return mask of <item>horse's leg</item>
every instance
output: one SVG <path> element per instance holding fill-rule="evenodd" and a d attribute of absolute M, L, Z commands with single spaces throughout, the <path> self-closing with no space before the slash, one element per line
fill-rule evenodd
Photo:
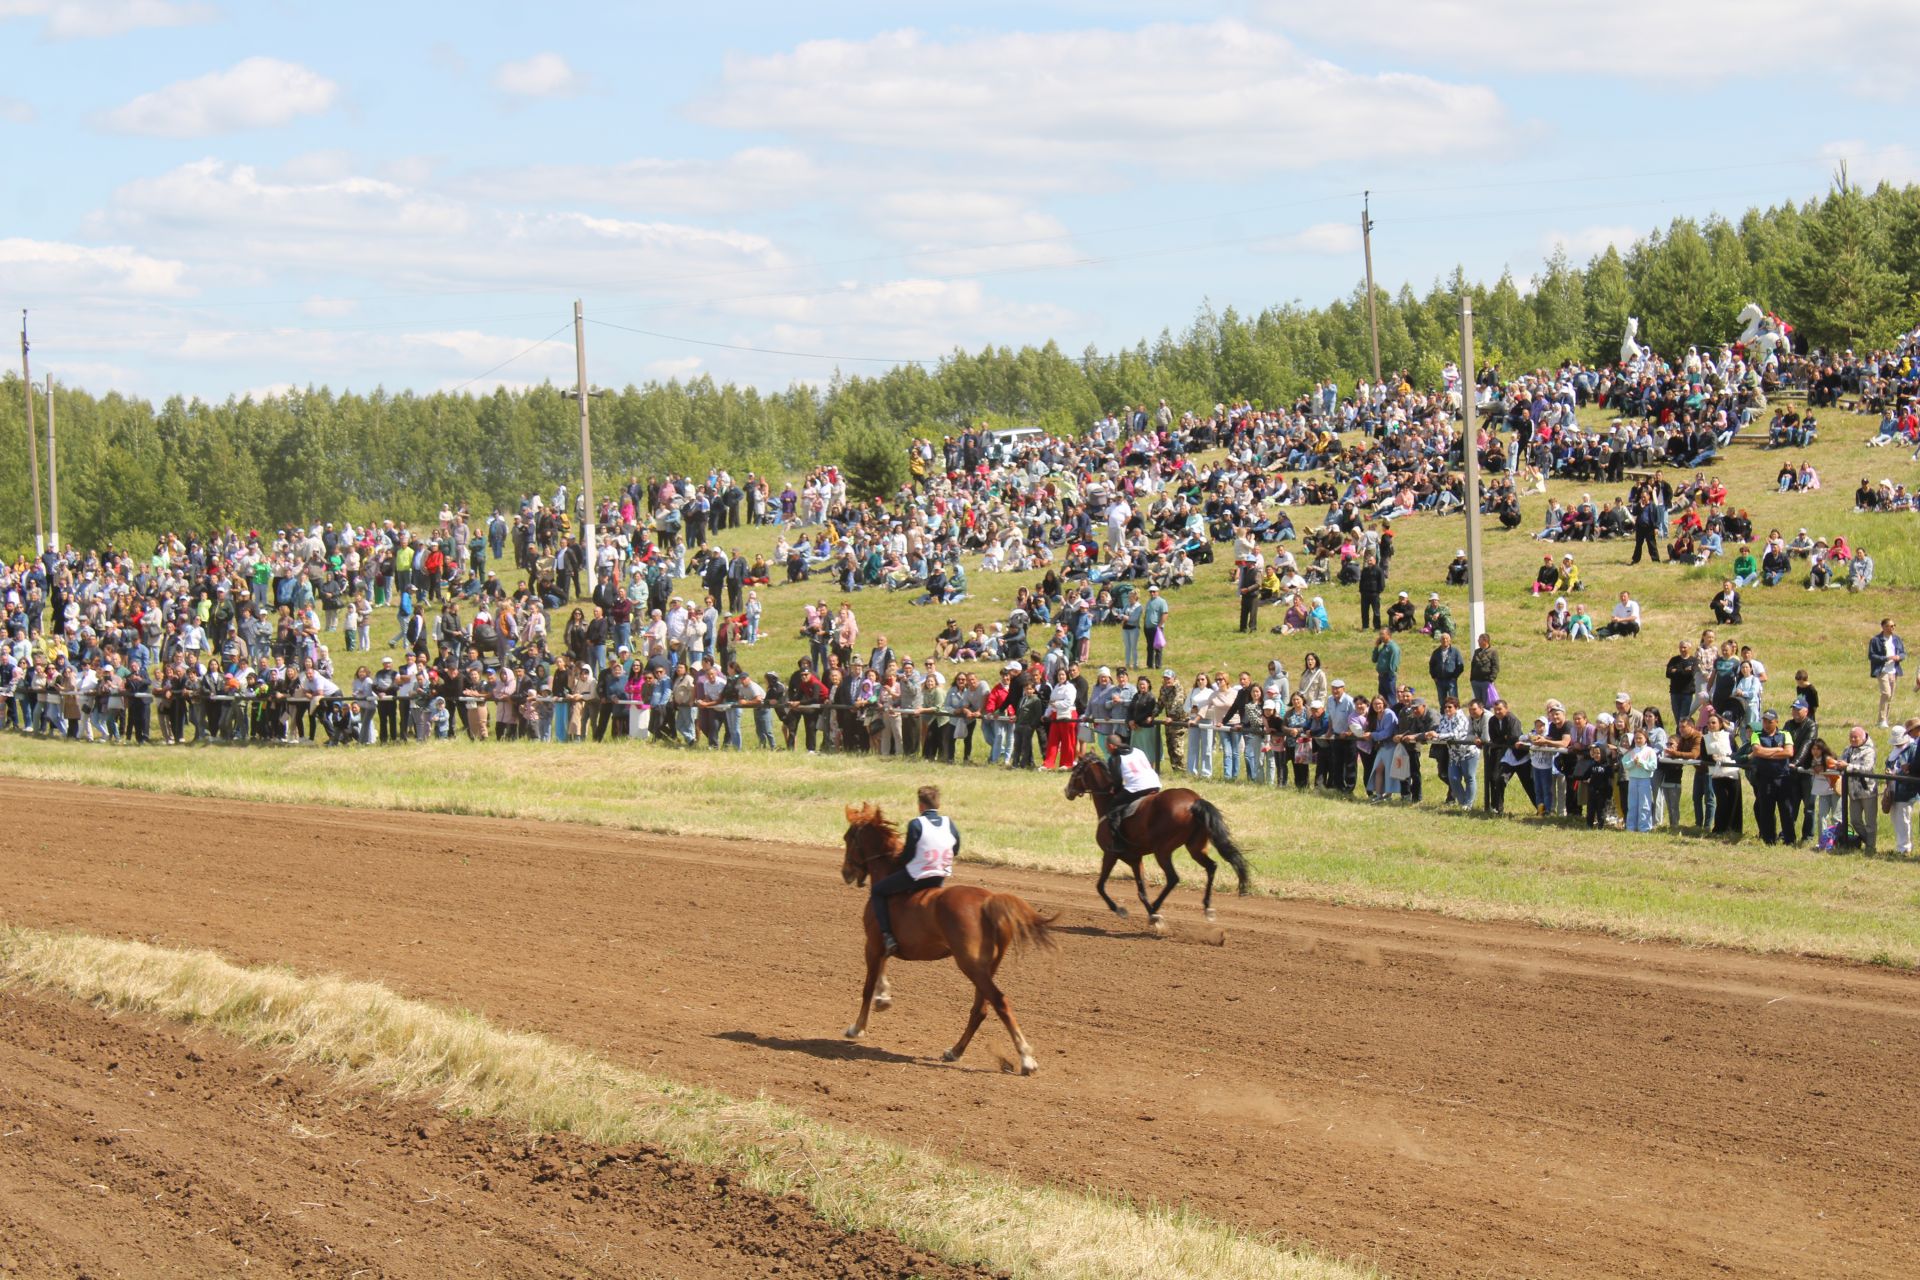
<path fill-rule="evenodd" d="M 988 1002 L 988 998 L 985 992 L 976 987 L 976 998 L 972 1007 L 967 1025 L 961 1036 L 954 1045 L 943 1053 L 943 1061 L 956 1062 L 961 1058 L 973 1037 L 983 1022 Z"/>
<path fill-rule="evenodd" d="M 1038 1065 L 1031 1048 L 1020 1028 L 1003 993 L 993 981 L 1004 953 L 995 953 L 987 964 L 987 971 L 983 976 L 985 981 L 984 994 L 1009 1032 L 1018 1056 L 1022 1074 L 1030 1075 L 1036 1072 Z"/>
<path fill-rule="evenodd" d="M 882 971 L 879 976 L 872 1007 L 874 1012 L 885 1012 L 892 1006 L 893 1000 L 890 990 L 890 981 L 884 970 L 884 961 Z"/>
<path fill-rule="evenodd" d="M 876 990 L 881 980 L 886 957 L 876 929 L 869 918 L 866 955 L 867 972 L 859 1014 L 854 1024 L 846 1029 L 845 1036 L 851 1039 L 857 1039 L 864 1035 Z"/>
<path fill-rule="evenodd" d="M 1155 923 L 1162 923 L 1159 912 L 1161 906 L 1180 881 L 1174 867 L 1170 851 L 1156 851 L 1155 858 L 1162 871 L 1165 882 L 1164 887 L 1149 909 L 1150 915 Z"/>
<path fill-rule="evenodd" d="M 1143 858 L 1135 857 L 1128 862 L 1136 883 L 1136 891 L 1143 908 L 1151 917 L 1155 910 L 1154 905 L 1149 901 L 1145 887 L 1142 866 Z"/>
<path fill-rule="evenodd" d="M 1217 868 L 1216 862 L 1208 856 L 1206 848 L 1206 838 L 1202 835 L 1191 840 L 1187 847 L 1190 854 L 1205 872 L 1206 881 L 1203 899 L 1203 909 L 1206 919 L 1213 920 L 1215 915 L 1211 902 Z"/>
<path fill-rule="evenodd" d="M 1123 917 L 1127 916 L 1127 910 L 1114 902 L 1109 893 L 1106 886 L 1118 859 L 1118 855 L 1109 849 L 1104 854 L 1100 873 L 1096 886 L 1099 895 L 1114 914 Z"/>

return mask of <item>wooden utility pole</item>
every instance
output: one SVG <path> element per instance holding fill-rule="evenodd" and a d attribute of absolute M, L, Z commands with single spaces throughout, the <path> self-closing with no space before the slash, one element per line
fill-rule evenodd
<path fill-rule="evenodd" d="M 1375 289 L 1370 243 L 1370 234 L 1373 224 L 1370 218 L 1370 192 L 1363 192 L 1363 211 L 1361 221 L 1365 265 L 1368 315 L 1370 330 L 1373 380 L 1377 391 L 1382 379 L 1379 345 Z"/>
<path fill-rule="evenodd" d="M 594 499 L 589 414 L 589 395 L 584 347 L 583 303 L 577 299 L 574 305 L 574 331 L 576 351 L 577 391 L 583 472 L 583 495 L 585 511 L 583 519 L 583 544 L 589 589 L 596 585 L 596 536 L 597 512 Z"/>
<path fill-rule="evenodd" d="M 1460 363 L 1461 427 L 1466 545 L 1468 561 L 1470 629 L 1469 652 L 1478 647 L 1478 639 L 1486 630 L 1477 444 L 1478 423 L 1473 346 L 1473 318 L 1470 298 L 1463 292 L 1461 299 L 1461 359 Z"/>
<path fill-rule="evenodd" d="M 27 311 L 23 308 L 20 344 L 21 351 L 23 387 L 26 399 L 26 428 L 29 447 L 36 542 L 36 557 L 44 555 L 46 550 L 45 533 L 42 517 L 39 458 L 34 418 L 34 396 L 29 364 L 29 343 L 27 331 Z"/>
<path fill-rule="evenodd" d="M 48 521 L 50 533 L 49 548 L 57 552 L 61 547 L 58 495 L 54 391 L 54 381 L 50 372 L 45 375 L 47 404 L 48 488 Z"/>

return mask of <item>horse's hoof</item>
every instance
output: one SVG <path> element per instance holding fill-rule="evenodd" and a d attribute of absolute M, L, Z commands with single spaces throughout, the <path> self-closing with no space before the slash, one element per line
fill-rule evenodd
<path fill-rule="evenodd" d="M 1024 1076 L 1030 1076 L 1036 1073 L 1038 1069 L 1037 1061 L 1031 1057 L 1027 1057 L 1021 1059 L 1021 1074 Z"/>
<path fill-rule="evenodd" d="M 1124 918 L 1129 916 L 1129 912 L 1127 908 L 1115 906 L 1111 909 L 1116 916 Z"/>
<path fill-rule="evenodd" d="M 954 1049 L 950 1049 L 943 1052 L 942 1057 L 943 1062 L 951 1063 L 959 1060 L 959 1055 Z"/>
<path fill-rule="evenodd" d="M 1167 928 L 1165 920 L 1162 916 L 1156 914 L 1149 917 L 1150 927 L 1155 934 L 1164 934 Z"/>
<path fill-rule="evenodd" d="M 1214 921 L 1216 918 L 1216 914 L 1214 909 L 1209 908 L 1204 911 L 1205 920 Z"/>
<path fill-rule="evenodd" d="M 893 1002 L 891 997 L 876 997 L 872 1006 L 875 1012 L 884 1012 L 891 1008 Z"/>
<path fill-rule="evenodd" d="M 859 1039 L 864 1035 L 863 1031 L 859 1027 L 849 1026 L 844 1033 L 845 1038 L 852 1039 Z"/>

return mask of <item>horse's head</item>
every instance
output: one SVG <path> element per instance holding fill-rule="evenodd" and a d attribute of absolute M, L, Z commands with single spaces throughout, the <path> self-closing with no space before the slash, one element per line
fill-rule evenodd
<path fill-rule="evenodd" d="M 853 886 L 863 885 L 870 876 L 877 879 L 884 872 L 883 865 L 897 857 L 902 841 L 898 828 L 885 818 L 878 805 L 846 806 L 845 813 L 849 824 L 843 836 L 844 856 L 841 872 L 844 883 Z"/>
<path fill-rule="evenodd" d="M 1065 790 L 1065 796 L 1070 802 L 1085 794 L 1106 791 L 1109 787 L 1109 778 L 1105 765 L 1092 749 L 1082 751 L 1071 772 Z"/>

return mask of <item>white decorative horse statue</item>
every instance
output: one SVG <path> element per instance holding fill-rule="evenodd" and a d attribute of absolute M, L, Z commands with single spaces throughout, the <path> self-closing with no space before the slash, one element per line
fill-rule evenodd
<path fill-rule="evenodd" d="M 1639 324 L 1637 317 L 1627 318 L 1627 328 L 1620 349 L 1620 360 L 1624 365 L 1636 362 L 1643 356 L 1643 350 L 1636 340 Z"/>

